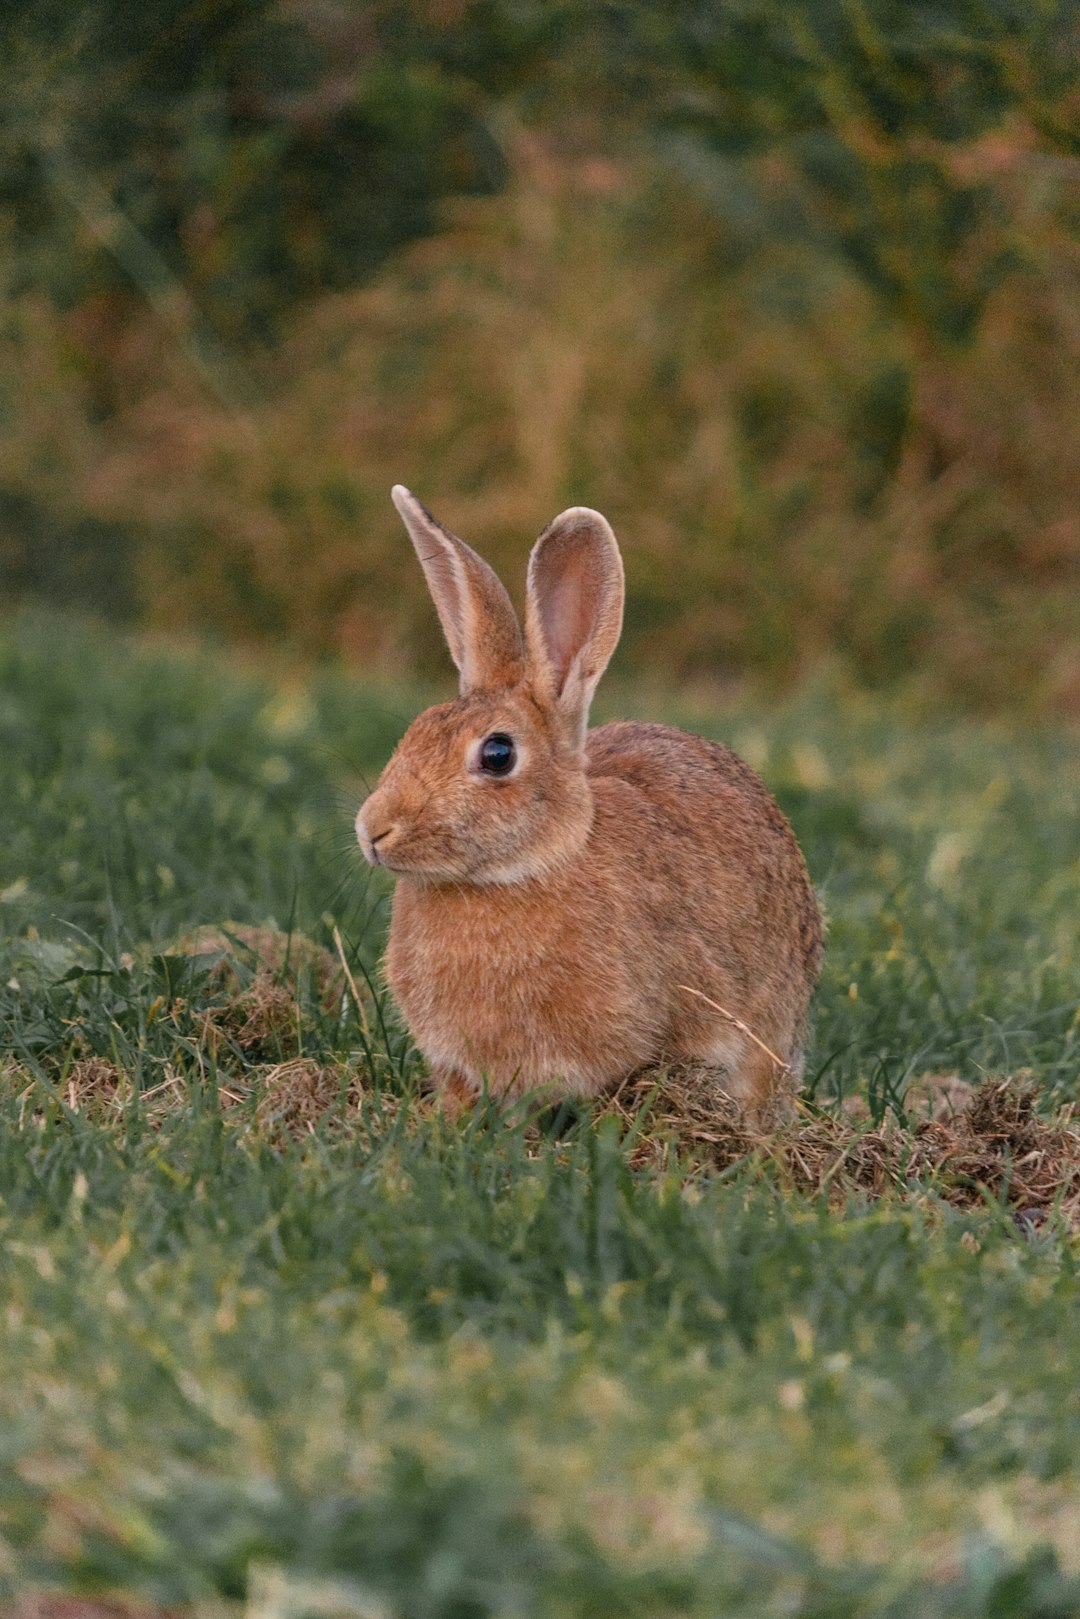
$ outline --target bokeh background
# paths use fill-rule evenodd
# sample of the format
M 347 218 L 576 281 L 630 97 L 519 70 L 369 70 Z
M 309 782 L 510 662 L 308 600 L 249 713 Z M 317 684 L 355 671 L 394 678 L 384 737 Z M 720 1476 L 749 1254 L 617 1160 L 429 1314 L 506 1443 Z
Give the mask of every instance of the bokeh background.
M 938 702 L 1080 711 L 1080 11 L 1066 0 L 371 0 L 22 1 L 0 15 L 0 601 L 47 601 L 153 629 L 203 634 L 405 676 L 445 667 L 422 585 L 387 495 L 402 480 L 518 584 L 530 539 L 565 504 L 587 502 L 609 514 L 625 546 L 630 590 L 622 672 L 652 680 L 793 683 L 826 670 L 862 684 L 916 683 Z

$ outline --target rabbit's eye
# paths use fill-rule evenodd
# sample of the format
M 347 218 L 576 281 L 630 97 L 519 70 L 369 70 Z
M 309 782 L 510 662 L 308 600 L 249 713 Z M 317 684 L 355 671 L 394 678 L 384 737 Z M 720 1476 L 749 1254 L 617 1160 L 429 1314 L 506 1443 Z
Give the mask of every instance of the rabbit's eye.
M 513 738 L 503 733 L 494 733 L 486 738 L 481 745 L 478 758 L 480 769 L 485 773 L 497 776 L 506 775 L 513 767 L 516 761 L 516 750 Z

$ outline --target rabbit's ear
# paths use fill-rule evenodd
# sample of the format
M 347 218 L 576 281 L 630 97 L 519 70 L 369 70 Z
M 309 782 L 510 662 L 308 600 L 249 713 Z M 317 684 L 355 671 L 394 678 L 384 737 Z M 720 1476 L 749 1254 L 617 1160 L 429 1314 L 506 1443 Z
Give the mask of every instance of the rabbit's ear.
M 576 746 L 583 744 L 589 706 L 596 686 L 615 649 L 621 629 L 624 597 L 623 567 L 615 536 L 604 517 L 589 508 L 577 507 L 565 511 L 552 522 L 536 542 L 529 560 L 525 627 L 529 659 L 529 673 L 539 695 L 558 710 Z
M 461 692 L 513 684 L 520 677 L 523 659 L 521 631 L 508 594 L 491 567 L 466 544 L 441 526 L 408 489 L 398 485 L 392 489 L 392 499 L 404 522 L 422 566 L 453 659 L 459 671 Z

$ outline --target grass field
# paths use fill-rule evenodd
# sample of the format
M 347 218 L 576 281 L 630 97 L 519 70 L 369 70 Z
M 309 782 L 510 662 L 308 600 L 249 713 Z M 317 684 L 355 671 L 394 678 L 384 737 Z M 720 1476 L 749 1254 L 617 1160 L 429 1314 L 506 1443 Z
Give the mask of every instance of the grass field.
M 562 1134 L 483 1113 L 449 1126 L 422 1097 L 416 1059 L 375 978 L 389 895 L 358 860 L 349 825 L 364 774 L 376 771 L 420 699 L 321 675 L 304 682 L 212 659 L 144 651 L 73 623 L 38 619 L 5 626 L 0 647 L 0 1600 L 25 1606 L 35 1589 L 118 1597 L 132 1610 L 368 1619 L 713 1618 L 1061 1619 L 1080 1612 L 1080 1274 L 1066 1210 L 1018 1208 L 1007 1172 L 960 1200 L 948 1175 L 871 1199 L 827 1171 L 821 1191 L 801 1191 L 763 1151 L 721 1169 L 640 1144 L 611 1114 L 572 1121 Z M 694 709 L 629 694 L 608 710 L 679 719 L 734 743 L 767 778 L 796 826 L 831 923 L 807 1079 L 824 1118 L 850 1117 L 852 1097 L 907 1141 L 919 1077 L 1031 1074 L 1047 1117 L 1078 1096 L 1079 739 L 1071 732 L 909 713 L 901 702 L 817 689 L 781 708 Z

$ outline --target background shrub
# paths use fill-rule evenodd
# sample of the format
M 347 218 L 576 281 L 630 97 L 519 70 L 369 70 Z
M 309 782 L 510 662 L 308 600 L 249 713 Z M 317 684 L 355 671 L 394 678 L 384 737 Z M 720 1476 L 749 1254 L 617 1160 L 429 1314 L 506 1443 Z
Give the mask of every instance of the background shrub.
M 917 674 L 936 693 L 985 702 L 1080 703 L 1080 520 L 1077 516 L 1078 241 L 1075 11 L 1064 4 L 748 1 L 738 4 L 381 3 L 359 7 L 157 0 L 133 12 L 32 1 L 0 22 L 0 579 L 8 597 L 44 591 L 130 616 L 404 670 L 440 659 L 429 609 L 386 497 L 403 480 L 516 578 L 525 543 L 561 505 L 583 500 L 609 511 L 628 550 L 630 599 L 623 668 L 709 679 L 748 673 L 789 682 L 828 658 L 877 684 Z

